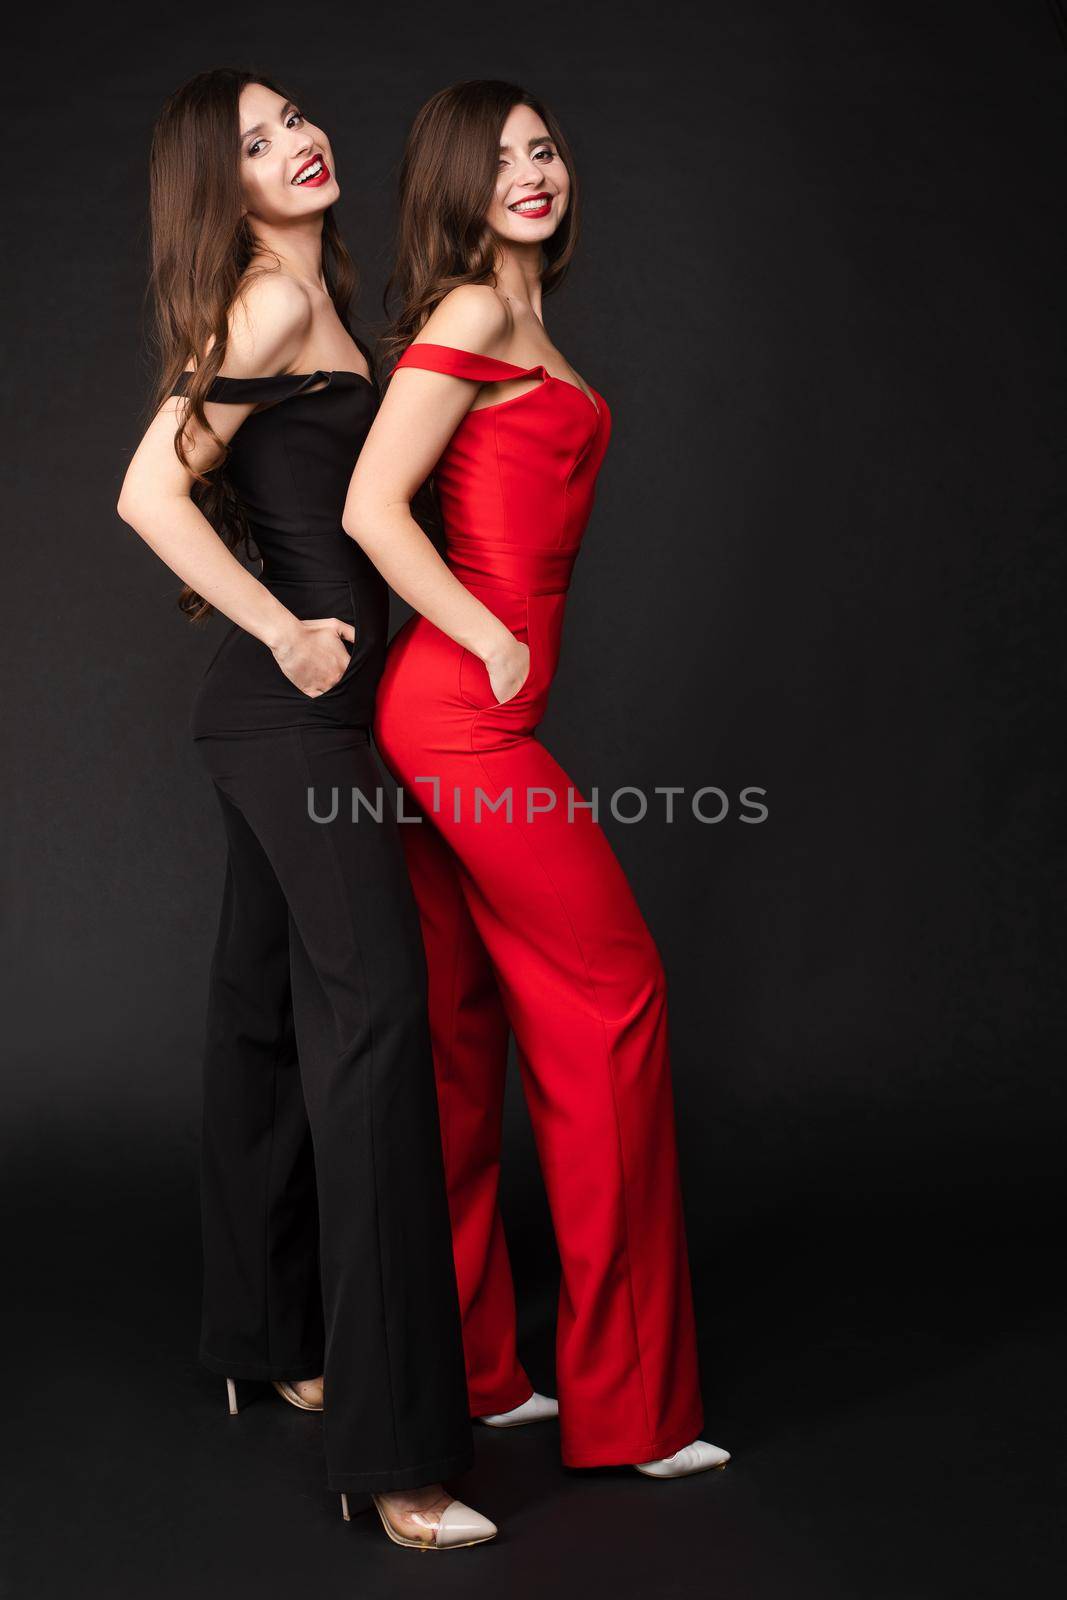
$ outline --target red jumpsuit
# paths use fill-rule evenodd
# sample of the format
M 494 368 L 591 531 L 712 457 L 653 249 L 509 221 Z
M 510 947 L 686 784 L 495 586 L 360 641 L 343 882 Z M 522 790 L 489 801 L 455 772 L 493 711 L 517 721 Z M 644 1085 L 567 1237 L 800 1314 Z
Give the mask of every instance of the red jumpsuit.
M 561 1260 L 556 1352 L 562 1459 L 569 1466 L 620 1464 L 667 1456 L 699 1436 L 703 1418 L 675 1138 L 664 971 L 656 948 L 610 844 L 562 769 L 535 736 L 558 660 L 566 592 L 611 428 L 607 405 L 538 367 L 527 369 L 446 346 L 416 342 L 399 362 L 485 383 L 537 376 L 539 387 L 464 416 L 434 470 L 450 569 L 531 649 L 530 675 L 514 699 L 497 703 L 484 664 L 419 614 L 403 625 L 391 644 L 378 695 L 374 732 L 381 754 L 402 787 L 405 812 L 424 816 L 400 829 L 418 904 L 428 961 L 429 1010 L 472 1416 L 511 1409 L 530 1395 L 532 1386 L 516 1356 L 514 1291 L 497 1199 L 508 1027 L 512 1030 Z

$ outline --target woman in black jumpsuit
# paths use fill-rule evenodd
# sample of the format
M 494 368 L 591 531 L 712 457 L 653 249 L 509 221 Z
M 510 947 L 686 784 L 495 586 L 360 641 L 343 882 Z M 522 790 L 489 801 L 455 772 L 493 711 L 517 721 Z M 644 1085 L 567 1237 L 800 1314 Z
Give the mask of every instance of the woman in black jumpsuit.
M 304 693 L 258 636 L 232 621 L 203 677 L 192 708 L 191 731 L 221 807 L 229 844 L 224 899 L 212 968 L 204 1072 L 202 1175 L 204 1284 L 200 1359 L 225 1377 L 298 1380 L 324 1373 L 324 1437 L 329 1487 L 348 1493 L 415 1491 L 468 1468 L 472 1443 L 426 1002 L 425 962 L 418 916 L 391 812 L 351 819 L 353 791 L 374 802 L 383 783 L 367 734 L 387 643 L 388 594 L 381 576 L 340 525 L 347 484 L 378 403 L 374 382 L 353 370 L 215 378 L 204 400 L 253 407 L 231 437 L 224 470 L 262 559 L 261 579 L 293 633 L 308 619 L 333 619 L 355 637 L 346 667 L 330 688 Z M 173 489 L 174 408 L 163 406 L 133 461 L 118 510 L 177 570 L 210 560 L 215 592 L 236 593 L 251 577 L 227 557 L 223 574 L 209 529 Z M 284 182 L 329 148 L 278 91 L 244 75 L 207 73 L 175 98 L 196 141 L 205 96 L 267 129 Z M 395 1541 L 444 1549 L 492 1537 L 494 1525 L 453 1499 L 429 1492 L 377 1506 Z M 307 277 L 307 230 L 292 244 L 292 273 L 271 275 L 313 307 L 307 339 L 338 348 L 337 314 Z M 182 397 L 194 375 L 187 369 L 172 390 Z
M 337 685 L 310 699 L 283 675 L 265 644 L 232 624 L 200 683 L 190 728 L 221 805 L 229 846 L 224 900 L 211 977 L 204 1079 L 202 1202 L 205 1276 L 201 1360 L 231 1378 L 300 1378 L 325 1373 L 324 1431 L 331 1489 L 408 1488 L 456 1473 L 470 1464 L 471 1447 L 425 995 L 424 955 L 414 902 L 391 813 L 351 820 L 352 790 L 374 801 L 383 784 L 367 735 L 387 642 L 388 596 L 383 579 L 339 524 L 348 480 L 377 403 L 374 388 L 357 373 L 333 372 L 249 380 L 217 379 L 210 399 L 267 405 L 244 421 L 232 440 L 226 471 L 246 510 L 268 588 L 298 618 L 333 616 L 354 624 L 356 645 Z M 291 1049 L 284 1007 L 287 956 L 299 1067 Z M 264 944 L 276 959 L 261 966 Z

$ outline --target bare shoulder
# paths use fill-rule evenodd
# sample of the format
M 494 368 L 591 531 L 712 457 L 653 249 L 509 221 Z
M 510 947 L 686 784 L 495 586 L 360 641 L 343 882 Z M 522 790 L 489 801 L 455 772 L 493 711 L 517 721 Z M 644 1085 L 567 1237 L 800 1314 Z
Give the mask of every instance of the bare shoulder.
M 461 285 L 449 291 L 434 310 L 418 334 L 416 342 L 434 342 L 481 354 L 489 355 L 505 344 L 511 332 L 512 318 L 509 309 L 495 289 L 487 285 Z
M 297 357 L 306 340 L 311 322 L 311 301 L 306 289 L 286 272 L 269 270 L 250 274 L 239 288 L 230 311 L 227 349 L 222 375 L 236 377 L 270 375 L 283 370 Z

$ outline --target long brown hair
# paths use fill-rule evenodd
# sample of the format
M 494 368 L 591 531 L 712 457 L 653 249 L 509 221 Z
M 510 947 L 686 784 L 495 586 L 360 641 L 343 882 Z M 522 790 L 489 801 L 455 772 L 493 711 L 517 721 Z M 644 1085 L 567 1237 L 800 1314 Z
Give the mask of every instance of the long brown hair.
M 150 158 L 151 276 L 158 378 L 152 412 L 171 394 L 181 371 L 194 364 L 174 441 L 177 457 L 196 477 L 192 497 L 231 550 L 250 547 L 244 514 L 223 470 L 227 448 L 211 427 L 204 410 L 205 398 L 226 357 L 229 313 L 240 286 L 255 272 L 271 270 L 268 263 L 253 265 L 263 252 L 243 211 L 238 156 L 240 146 L 239 97 L 246 86 L 255 82 L 284 97 L 284 91 L 262 73 L 220 68 L 199 74 L 169 98 L 154 127 Z M 355 268 L 338 232 L 331 207 L 323 218 L 322 257 L 324 281 L 345 329 L 356 284 Z M 196 472 L 187 461 L 187 431 L 193 420 L 216 442 L 222 459 L 207 473 Z M 214 608 L 187 585 L 178 598 L 179 607 L 193 622 L 210 615 Z
M 391 324 L 381 350 L 391 368 L 445 294 L 459 285 L 493 283 L 498 249 L 485 217 L 493 199 L 498 168 L 500 135 L 511 109 L 523 103 L 541 117 L 570 177 L 570 200 L 562 223 L 544 245 L 543 295 L 551 292 L 561 284 L 576 247 L 579 217 L 578 179 L 571 151 L 553 114 L 543 103 L 518 85 L 498 80 L 468 80 L 439 91 L 420 109 L 409 134 L 401 167 L 395 264 L 386 289 L 386 310 Z

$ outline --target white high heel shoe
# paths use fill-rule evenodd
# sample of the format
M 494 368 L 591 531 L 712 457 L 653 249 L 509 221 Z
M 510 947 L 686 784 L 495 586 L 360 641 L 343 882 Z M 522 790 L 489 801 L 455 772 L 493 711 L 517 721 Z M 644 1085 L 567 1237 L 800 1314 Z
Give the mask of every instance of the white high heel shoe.
M 696 1440 L 668 1457 L 634 1464 L 636 1470 L 650 1477 L 666 1479 L 680 1477 L 723 1466 L 730 1460 L 730 1453 L 711 1443 L 701 1440 Z
M 378 1494 L 372 1494 L 371 1498 L 387 1535 L 392 1542 L 403 1547 L 424 1550 L 459 1548 L 486 1542 L 496 1536 L 498 1529 L 493 1522 L 462 1502 L 454 1499 L 439 1513 L 408 1512 L 404 1515 L 412 1522 L 431 1531 L 430 1539 L 413 1538 L 403 1533 L 390 1519 Z M 351 1521 L 351 1514 L 346 1493 L 341 1492 L 342 1513 L 344 1520 Z
M 316 1404 L 304 1398 L 291 1384 L 284 1380 L 269 1380 L 278 1394 L 289 1403 L 301 1410 L 317 1412 L 322 1412 L 324 1408 L 323 1401 Z M 229 1416 L 238 1415 L 238 1407 L 235 1380 L 226 1377 L 227 1396 Z
M 506 1412 L 482 1416 L 474 1420 L 489 1426 L 501 1428 L 512 1427 L 556 1417 L 559 1411 L 558 1402 L 553 1398 L 534 1392 L 526 1401 Z

